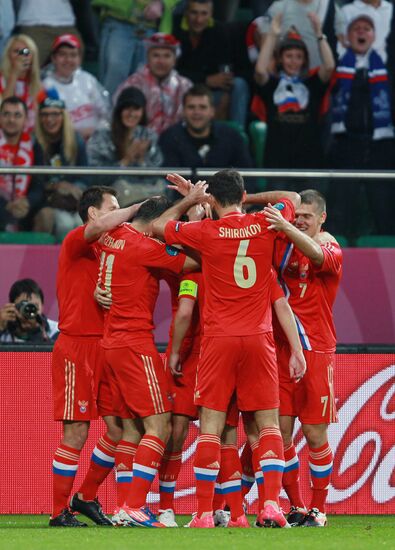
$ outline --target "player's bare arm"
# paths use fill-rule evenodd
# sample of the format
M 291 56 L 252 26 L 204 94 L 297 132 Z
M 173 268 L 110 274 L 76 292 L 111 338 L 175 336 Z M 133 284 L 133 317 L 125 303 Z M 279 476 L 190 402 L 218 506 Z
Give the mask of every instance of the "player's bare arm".
M 299 194 L 295 192 L 287 191 L 266 191 L 253 194 L 247 194 L 245 198 L 244 204 L 260 204 L 265 205 L 270 204 L 274 204 L 285 198 L 290 200 L 293 204 L 296 209 L 301 203 L 301 198 Z
M 290 373 L 290 377 L 298 381 L 302 378 L 306 370 L 306 363 L 296 325 L 295 319 L 291 308 L 285 297 L 282 297 L 275 301 L 273 305 L 275 311 L 279 322 L 287 338 L 291 351 L 291 355 L 289 365 Z
M 122 223 L 129 221 L 133 218 L 144 201 L 122 209 L 118 208 L 111 211 L 101 216 L 96 215 L 92 209 L 92 215 L 90 215 L 89 220 L 85 227 L 84 236 L 88 242 L 92 242 L 98 239 L 104 233 L 114 228 Z
M 283 218 L 280 211 L 269 204 L 269 206 L 265 207 L 264 211 L 266 219 L 270 224 L 268 228 L 284 233 L 295 245 L 306 256 L 310 259 L 315 266 L 320 267 L 324 261 L 324 254 L 321 247 L 321 244 L 300 230 Z
M 191 188 L 188 194 L 180 201 L 175 204 L 152 223 L 153 233 L 158 237 L 163 239 L 164 235 L 165 227 L 168 221 L 180 219 L 179 218 L 184 214 L 193 206 L 196 204 L 201 204 L 207 202 L 210 196 L 210 195 L 206 193 L 207 183 L 199 181 Z
M 112 304 L 112 300 L 111 291 L 109 292 L 108 290 L 100 288 L 99 284 L 95 288 L 94 294 L 94 298 L 97 303 L 102 307 L 105 309 L 109 310 Z
M 171 352 L 169 359 L 169 366 L 171 371 L 174 376 L 182 376 L 182 366 L 180 363 L 180 348 L 191 323 L 195 305 L 195 301 L 188 298 L 180 298 L 177 311 L 174 318 L 174 323 Z
M 199 262 L 195 259 L 194 258 L 187 255 L 185 259 L 185 260 L 182 271 L 183 273 L 187 273 L 200 270 L 201 268 L 201 263 Z

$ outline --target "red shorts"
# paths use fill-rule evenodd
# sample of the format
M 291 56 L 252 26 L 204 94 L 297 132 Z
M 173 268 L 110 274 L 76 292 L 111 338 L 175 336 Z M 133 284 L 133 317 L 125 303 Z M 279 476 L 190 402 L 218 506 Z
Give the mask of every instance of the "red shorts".
M 96 400 L 97 394 L 95 380 L 95 369 L 101 370 L 102 360 L 102 349 L 100 345 L 100 338 L 77 337 L 60 334 L 54 345 L 52 356 L 52 377 L 54 408 L 54 420 L 88 421 L 96 419 L 98 415 Z
M 105 363 L 104 353 L 104 349 L 102 347 L 102 352 L 103 368 L 98 381 L 97 382 L 98 389 L 97 392 L 97 403 L 98 413 L 101 417 L 108 416 L 119 416 L 118 409 L 116 406 L 116 403 L 113 396 L 109 375 L 109 367 Z
M 228 407 L 226 419 L 226 425 L 234 427 L 238 427 L 239 421 L 239 414 L 240 416 L 239 410 L 237 405 L 236 394 L 234 394 L 231 399 L 230 403 Z
M 140 351 L 128 347 L 111 349 L 105 349 L 105 355 L 106 361 L 112 371 L 111 382 L 111 390 L 118 409 L 121 409 L 121 417 L 145 417 L 171 411 L 171 397 L 168 391 L 168 385 L 162 360 L 153 342 L 149 341 Z
M 201 356 L 198 367 L 195 394 L 195 404 L 215 410 L 226 412 L 232 396 L 236 391 L 237 408 L 242 411 L 268 410 L 278 408 L 279 401 L 278 375 L 275 351 L 272 333 L 264 333 L 255 335 L 239 337 L 202 337 Z
M 317 424 L 337 422 L 337 413 L 334 395 L 333 377 L 335 358 L 335 353 L 322 353 L 304 350 L 307 367 L 306 373 L 300 382 L 296 383 L 289 376 L 289 346 L 280 344 L 277 349 L 277 355 L 279 368 L 280 390 L 280 416 L 297 416 L 302 424 Z
M 182 371 L 183 375 L 179 377 L 174 377 L 168 367 L 166 370 L 168 375 L 169 385 L 173 403 L 172 410 L 173 414 L 184 415 L 196 420 L 198 417 L 198 409 L 194 402 L 194 393 L 196 381 L 196 375 L 199 358 L 200 347 L 191 350 L 185 357 L 181 356 Z

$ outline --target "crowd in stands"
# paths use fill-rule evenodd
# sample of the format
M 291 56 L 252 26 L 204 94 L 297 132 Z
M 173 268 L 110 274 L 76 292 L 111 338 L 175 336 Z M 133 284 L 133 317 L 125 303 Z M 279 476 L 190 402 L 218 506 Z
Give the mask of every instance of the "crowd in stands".
M 266 168 L 297 169 L 395 170 L 394 116 L 395 112 L 395 22 L 393 0 L 257 0 L 253 1 L 221 0 L 2 0 L 0 8 L 0 166 L 187 167 L 221 167 L 252 168 L 263 155 Z M 81 222 L 75 209 L 81 192 L 94 181 L 92 177 L 56 177 L 0 175 L 0 231 L 41 231 L 51 233 L 60 241 L 67 232 Z M 395 187 L 387 182 L 317 181 L 307 184 L 326 193 L 333 220 L 328 230 L 353 237 L 359 230 L 382 234 L 395 234 L 395 222 L 390 210 L 395 198 Z M 119 190 L 121 206 L 165 191 L 164 179 L 121 176 L 114 178 L 103 176 L 99 182 L 113 185 Z M 267 124 L 266 151 L 254 151 L 247 135 L 252 121 L 261 121 Z M 306 180 L 287 181 L 287 187 L 297 191 L 306 187 Z M 253 192 L 257 184 L 252 178 L 246 185 Z M 265 184 L 270 188 L 277 187 L 274 179 Z

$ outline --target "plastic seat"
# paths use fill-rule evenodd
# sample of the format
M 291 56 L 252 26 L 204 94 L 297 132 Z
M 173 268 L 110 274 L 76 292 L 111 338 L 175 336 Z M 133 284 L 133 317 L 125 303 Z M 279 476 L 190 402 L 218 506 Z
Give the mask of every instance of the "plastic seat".
M 50 234 L 46 233 L 36 232 L 0 232 L 0 244 L 31 244 L 36 245 L 55 244 L 56 240 L 54 236 Z
M 247 145 L 249 145 L 249 139 L 247 134 L 243 128 L 238 122 L 231 120 L 224 120 L 220 122 L 222 122 L 238 131 L 241 136 Z
M 359 237 L 356 241 L 356 245 L 359 247 L 384 248 L 395 248 L 395 235 L 367 235 Z
M 335 238 L 339 244 L 341 248 L 344 248 L 349 246 L 349 242 L 347 238 L 343 235 L 334 235 Z

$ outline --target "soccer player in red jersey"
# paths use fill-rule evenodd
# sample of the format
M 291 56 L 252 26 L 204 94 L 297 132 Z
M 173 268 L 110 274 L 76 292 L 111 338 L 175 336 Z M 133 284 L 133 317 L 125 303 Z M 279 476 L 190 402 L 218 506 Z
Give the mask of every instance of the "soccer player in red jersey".
M 337 421 L 333 382 L 333 373 L 335 361 L 336 337 L 333 319 L 333 306 L 339 285 L 342 269 L 342 252 L 336 240 L 329 234 L 321 230 L 326 218 L 326 206 L 324 197 L 316 190 L 301 191 L 301 205 L 297 208 L 294 225 L 280 217 L 275 208 L 265 207 L 266 216 L 272 228 L 281 233 L 275 244 L 274 262 L 287 298 L 294 313 L 307 365 L 307 371 L 302 381 L 296 384 L 289 377 L 286 366 L 289 355 L 288 346 L 280 341 L 277 350 L 280 369 L 280 425 L 284 441 L 285 463 L 283 483 L 291 503 L 289 522 L 307 527 L 322 527 L 326 525 L 325 503 L 331 476 L 333 458 L 327 435 L 328 424 Z M 292 437 L 296 415 L 300 419 L 309 449 L 309 465 L 313 494 L 307 515 L 299 490 L 298 475 L 299 465 Z
M 94 300 L 93 295 L 96 284 L 98 259 L 95 254 L 95 243 L 102 233 L 131 218 L 140 205 L 120 210 L 114 189 L 107 187 L 91 187 L 83 193 L 79 207 L 79 213 L 84 224 L 67 235 L 61 247 L 57 278 L 57 295 L 59 306 L 59 324 L 60 334 L 55 344 L 52 357 L 52 368 L 54 411 L 55 419 L 63 421 L 63 437 L 53 459 L 53 508 L 49 526 L 72 527 L 87 526 L 75 518 L 68 507 L 68 502 L 78 465 L 79 455 L 87 438 L 90 420 L 97 418 L 97 388 L 103 364 L 103 358 L 99 342 L 103 333 L 103 312 Z M 104 516 L 99 503 L 95 500 L 97 488 L 112 468 L 116 442 L 121 432 L 115 421 L 107 396 L 100 412 L 107 425 L 107 431 L 96 445 L 88 474 L 78 494 L 73 497 L 74 505 L 81 505 L 79 510 L 99 524 L 112 525 L 109 519 Z
M 125 412 L 140 425 L 144 434 L 137 448 L 133 464 L 133 474 L 130 489 L 121 511 L 129 520 L 129 524 L 148 527 L 164 527 L 146 508 L 146 497 L 159 467 L 170 432 L 170 418 L 171 404 L 166 376 L 162 361 L 154 343 L 153 334 L 153 313 L 159 290 L 159 282 L 153 270 L 164 269 L 177 273 L 197 268 L 198 264 L 177 249 L 148 236 L 152 222 L 170 205 L 164 197 L 148 199 L 140 208 L 131 224 L 125 223 L 103 236 L 100 242 L 101 249 L 99 275 L 99 286 L 105 289 L 113 300 L 106 317 L 103 341 L 106 361 L 111 371 L 111 388 L 115 397 L 120 401 Z M 193 201 L 198 201 L 203 192 L 196 187 Z
M 219 471 L 220 451 L 220 438 L 225 425 L 226 413 L 232 394 L 236 391 L 238 408 L 243 411 L 253 411 L 260 434 L 260 461 L 265 477 L 266 500 L 263 515 L 266 526 L 289 527 L 278 506 L 278 500 L 284 464 L 282 441 L 278 423 L 279 390 L 274 344 L 271 329 L 270 295 L 272 258 L 275 232 L 269 230 L 264 213 L 242 214 L 242 203 L 245 196 L 243 179 L 237 171 L 223 170 L 211 177 L 207 190 L 210 195 L 211 205 L 219 219 L 184 223 L 176 221 L 190 205 L 188 195 L 157 220 L 153 226 L 155 234 L 165 237 L 166 242 L 187 245 L 199 251 L 202 258 L 202 270 L 205 289 L 204 322 L 203 335 L 195 393 L 195 402 L 200 408 L 200 430 L 194 466 L 199 510 L 190 527 L 213 527 L 212 509 L 214 486 Z M 299 197 L 296 193 L 274 192 L 272 196 L 277 208 L 286 219 L 293 220 L 294 206 L 299 204 Z M 182 186 L 186 180 L 174 175 L 169 178 Z

